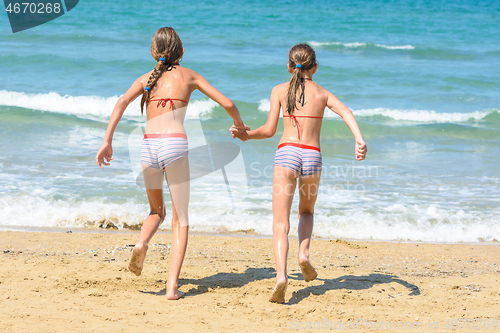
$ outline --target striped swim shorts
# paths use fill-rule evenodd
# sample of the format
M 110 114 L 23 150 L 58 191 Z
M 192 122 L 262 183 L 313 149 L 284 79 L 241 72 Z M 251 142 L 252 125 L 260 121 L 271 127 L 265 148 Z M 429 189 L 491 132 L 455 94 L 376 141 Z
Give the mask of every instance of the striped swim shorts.
M 150 167 L 163 170 L 170 164 L 184 157 L 188 156 L 188 143 L 186 135 L 181 133 L 170 133 L 166 134 L 145 134 L 141 149 L 141 162 Z
M 281 143 L 278 147 L 275 157 L 274 164 L 280 166 L 286 167 L 292 170 L 301 176 L 309 176 L 322 171 L 322 156 L 319 148 L 312 146 L 294 143 Z

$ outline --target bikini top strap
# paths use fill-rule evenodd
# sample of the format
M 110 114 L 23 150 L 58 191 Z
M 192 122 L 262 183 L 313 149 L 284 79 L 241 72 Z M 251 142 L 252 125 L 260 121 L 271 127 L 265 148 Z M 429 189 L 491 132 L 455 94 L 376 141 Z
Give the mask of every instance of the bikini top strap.
M 293 119 L 292 125 L 297 128 L 298 136 L 299 141 L 300 139 L 300 126 L 296 118 L 298 118 L 293 114 L 289 114 L 291 115 L 285 116 L 291 118 L 292 121 Z
M 188 102 L 180 99 L 166 98 L 161 98 L 159 99 L 151 99 L 147 101 L 149 102 L 154 101 L 158 101 L 157 107 L 159 107 L 161 105 L 163 107 L 165 107 L 168 101 L 170 104 L 170 108 L 171 110 L 174 106 L 174 100 L 179 101 L 181 101 L 185 103 L 189 103 Z
M 285 115 L 282 117 L 288 117 L 292 116 L 296 118 L 316 118 L 321 119 L 324 117 L 322 116 L 315 116 L 299 115 Z
M 292 123 L 294 127 L 297 127 L 298 134 L 298 138 L 300 141 L 300 124 L 299 124 L 297 119 L 295 118 L 314 118 L 321 119 L 324 117 L 320 116 L 311 116 L 301 115 L 303 116 L 291 114 L 289 115 L 283 115 L 284 119 L 286 117 L 292 118 L 290 119 L 294 121 Z

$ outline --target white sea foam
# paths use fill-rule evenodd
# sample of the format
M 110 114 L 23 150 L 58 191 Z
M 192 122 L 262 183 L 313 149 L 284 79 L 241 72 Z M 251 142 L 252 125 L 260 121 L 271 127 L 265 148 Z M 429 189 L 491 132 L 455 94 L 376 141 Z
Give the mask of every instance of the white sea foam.
M 105 97 L 95 96 L 62 96 L 54 92 L 43 94 L 28 94 L 21 92 L 15 92 L 2 90 L 0 93 L 0 105 L 21 107 L 34 110 L 47 111 L 70 115 L 74 115 L 82 117 L 101 118 L 108 118 L 120 96 Z M 187 118 L 197 118 L 201 116 L 209 114 L 218 104 L 211 100 L 194 100 L 188 105 Z M 136 98 L 128 107 L 125 113 L 125 117 L 140 117 L 140 98 Z
M 200 100 L 190 101 L 190 103 L 188 106 L 187 115 L 186 113 L 186 118 L 197 119 L 197 118 L 209 115 L 218 104 L 212 100 L 208 99 L 204 100 Z
M 415 46 L 410 45 L 392 46 L 380 44 L 376 44 L 359 42 L 344 43 L 340 42 L 322 42 L 310 41 L 309 44 L 313 47 L 318 47 L 322 46 L 335 45 L 342 46 L 346 48 L 355 48 L 364 47 L 369 45 L 373 45 L 377 47 L 392 50 L 410 50 L 415 49 Z
M 398 121 L 408 121 L 422 123 L 461 123 L 473 120 L 480 120 L 493 113 L 499 113 L 499 110 L 492 110 L 476 111 L 465 113 L 442 113 L 431 110 L 419 110 L 415 109 L 411 110 L 382 108 L 376 108 L 374 109 L 369 109 L 353 110 L 353 114 L 358 118 L 380 116 L 392 119 Z M 269 112 L 270 108 L 270 102 L 268 99 L 264 99 L 259 102 L 258 110 L 266 112 Z M 329 118 L 341 118 L 326 107 L 324 115 Z
M 15 92 L 2 90 L 0 93 L 0 105 L 14 106 L 43 111 L 47 111 L 72 115 L 84 116 L 109 117 L 119 97 L 118 96 L 108 97 L 109 98 L 94 96 L 62 96 L 54 92 L 43 94 L 28 94 L 21 92 Z M 140 110 L 137 100 L 129 108 L 126 112 L 132 115 L 140 115 Z
M 356 117 L 364 117 L 381 116 L 393 119 L 399 121 L 409 121 L 423 123 L 460 123 L 472 120 L 480 120 L 490 114 L 498 111 L 494 110 L 482 111 L 477 111 L 465 113 L 441 113 L 431 110 L 405 110 L 381 108 L 377 108 L 373 109 L 368 109 L 354 110 L 353 112 Z
M 492 213 L 474 212 L 467 213 L 462 210 L 452 211 L 433 205 L 427 206 L 394 204 L 396 205 L 381 208 L 378 212 L 368 213 L 361 211 L 350 211 L 334 216 L 315 216 L 315 233 L 323 237 L 338 238 L 387 240 L 400 240 L 442 242 L 467 242 L 496 241 L 500 240 L 500 227 L 496 221 L 495 215 L 498 216 L 498 210 Z
M 374 44 L 377 46 L 383 48 L 394 50 L 408 50 L 415 49 L 415 47 L 411 45 L 395 46 L 390 46 L 379 44 Z
M 260 101 L 259 102 L 258 110 L 265 112 L 269 112 L 270 110 L 270 100 L 268 99 L 264 99 Z
M 475 242 L 500 240 L 500 226 L 497 222 L 500 211 L 496 210 L 467 212 L 450 209 L 446 206 L 435 205 L 393 204 L 378 204 L 378 209 L 371 211 L 360 210 L 358 206 L 349 208 L 348 202 L 356 198 L 344 199 L 343 208 L 338 210 L 332 207 L 327 195 L 323 195 L 316 205 L 314 237 L 334 238 L 444 242 Z M 148 214 L 147 199 L 140 203 L 130 200 L 122 204 L 90 200 L 50 200 L 34 194 L 29 196 L 3 196 L 0 200 L 0 227 L 16 228 L 38 227 L 79 228 L 101 228 L 111 224 L 121 229 L 126 225 L 138 226 Z M 198 190 L 193 195 L 190 206 L 190 230 L 198 232 L 232 232 L 246 230 L 252 230 L 259 235 L 272 235 L 272 217 L 270 187 L 267 195 L 262 198 L 262 191 L 251 188 L 248 195 L 254 199 L 241 201 L 234 205 L 230 197 L 222 195 L 204 195 Z M 291 234 L 297 234 L 297 223 L 291 222 Z M 296 216 L 298 206 L 295 199 L 291 215 Z M 212 188 L 212 193 L 225 193 L 225 189 Z M 170 229 L 169 223 L 164 223 L 160 229 Z M 258 197 L 262 203 L 256 206 L 254 201 Z M 172 211 L 167 200 L 167 212 Z
M 308 43 L 313 47 L 325 46 L 332 45 L 338 45 L 343 46 L 348 48 L 352 48 L 365 46 L 368 44 L 366 43 L 355 42 L 351 43 L 331 42 L 318 42 L 312 41 Z
M 141 221 L 147 216 L 148 208 L 147 203 L 141 204 L 137 204 L 132 201 L 122 204 L 81 200 L 75 201 L 49 200 L 41 196 L 33 194 L 34 195 L 23 195 L 15 196 L 3 195 L 0 201 L 0 226 L 15 227 L 59 227 L 63 228 L 74 227 L 82 228 L 85 227 L 98 227 L 99 223 L 110 222 L 119 228 L 123 228 L 125 223 L 130 225 L 134 225 Z

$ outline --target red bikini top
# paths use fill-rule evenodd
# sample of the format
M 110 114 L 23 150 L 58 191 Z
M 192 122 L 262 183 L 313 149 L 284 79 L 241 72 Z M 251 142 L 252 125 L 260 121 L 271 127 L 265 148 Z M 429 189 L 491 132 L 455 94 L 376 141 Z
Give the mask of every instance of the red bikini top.
M 162 98 L 158 99 L 151 99 L 146 102 L 158 101 L 157 107 L 161 106 L 164 107 L 166 106 L 167 102 L 170 102 L 170 108 L 171 110 L 174 105 L 174 102 L 172 101 L 181 101 L 185 103 L 189 103 L 188 102 L 180 99 L 168 98 Z
M 300 141 L 300 126 L 298 120 L 295 118 L 314 118 L 321 119 L 324 117 L 322 116 L 315 116 L 297 115 L 292 114 L 288 115 L 283 115 L 283 118 L 287 118 L 285 117 L 291 118 L 292 121 L 293 119 L 293 123 L 297 128 L 298 134 L 298 138 Z

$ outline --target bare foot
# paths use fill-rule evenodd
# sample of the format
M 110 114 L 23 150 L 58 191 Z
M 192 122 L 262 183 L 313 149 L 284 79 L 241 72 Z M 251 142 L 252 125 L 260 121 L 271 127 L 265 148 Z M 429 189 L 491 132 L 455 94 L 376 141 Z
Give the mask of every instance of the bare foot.
M 307 282 L 313 281 L 317 276 L 318 275 L 315 269 L 311 264 L 309 260 L 300 260 L 299 264 L 301 269 L 304 280 Z
M 140 276 L 143 268 L 143 264 L 144 262 L 147 249 L 147 246 L 143 246 L 142 244 L 136 244 L 131 255 L 129 262 L 128 267 L 131 272 L 137 276 Z
M 185 295 L 185 293 L 177 289 L 177 288 L 178 287 L 170 289 L 172 290 L 171 293 L 167 287 L 166 286 L 167 293 L 166 291 L 166 296 L 168 300 L 177 300 L 181 298 Z
M 280 303 L 284 303 L 285 299 L 285 295 L 287 287 L 287 281 L 283 282 L 277 283 L 270 298 L 269 297 L 269 302 Z

